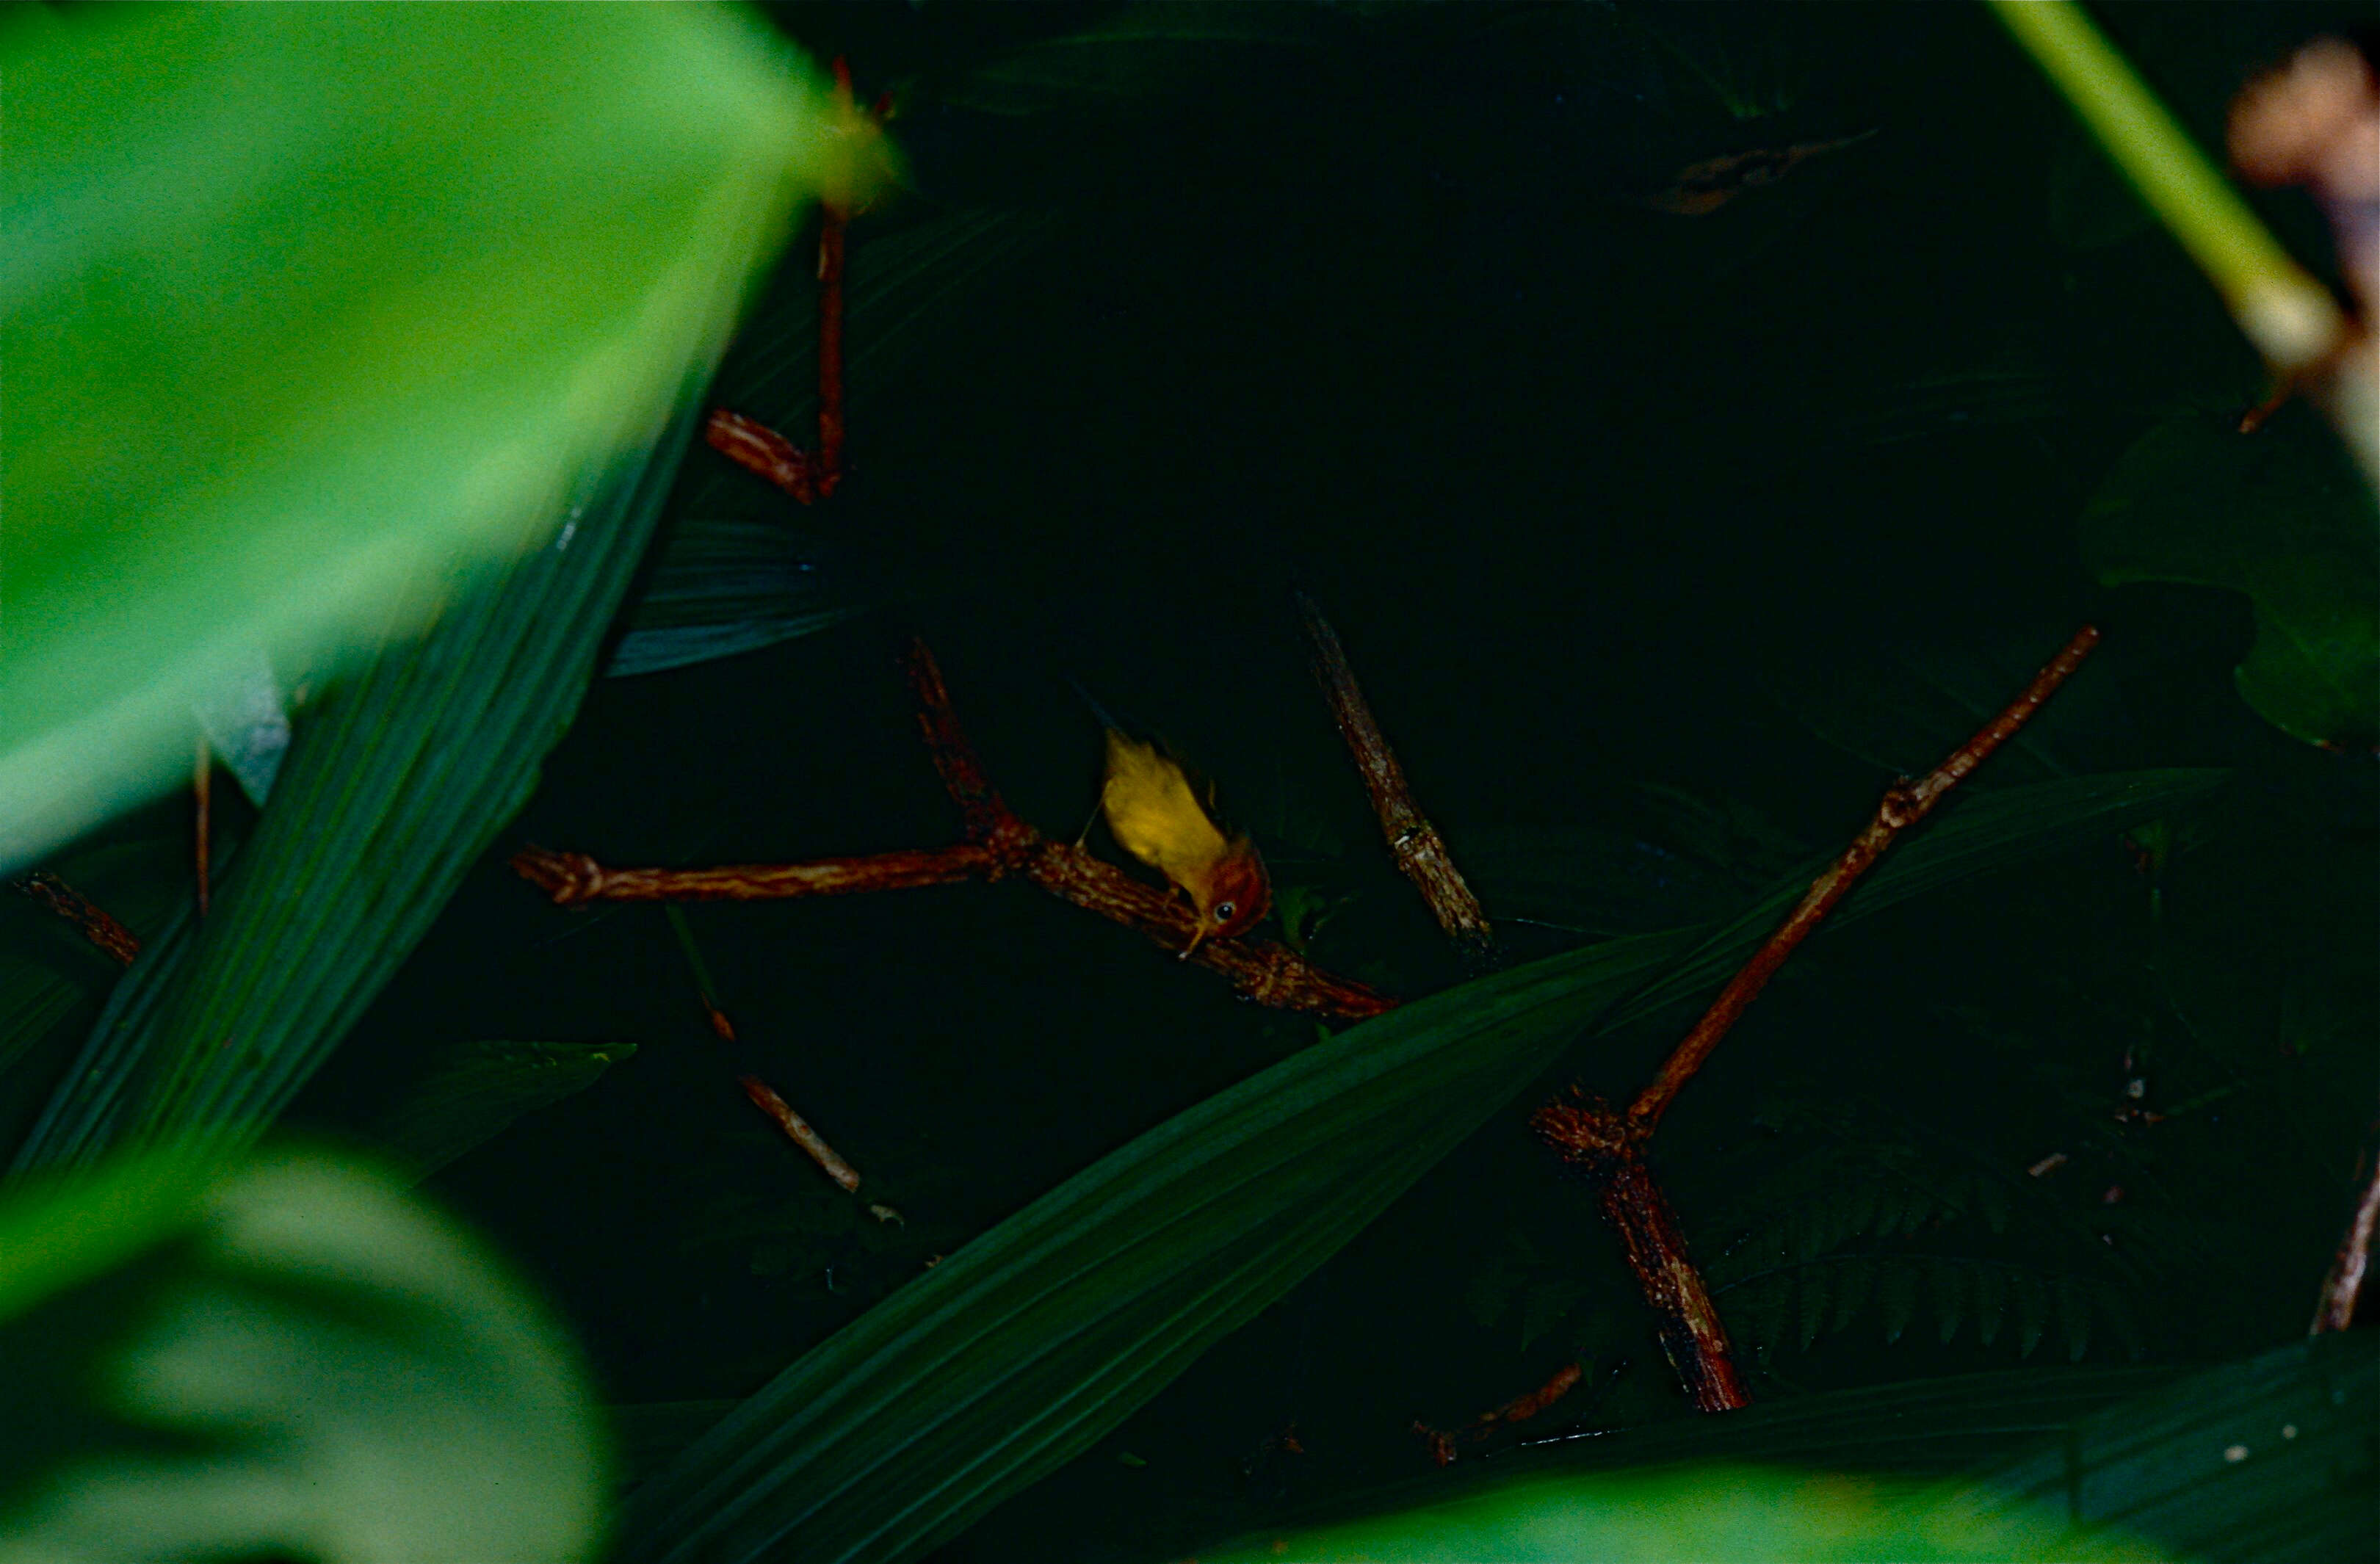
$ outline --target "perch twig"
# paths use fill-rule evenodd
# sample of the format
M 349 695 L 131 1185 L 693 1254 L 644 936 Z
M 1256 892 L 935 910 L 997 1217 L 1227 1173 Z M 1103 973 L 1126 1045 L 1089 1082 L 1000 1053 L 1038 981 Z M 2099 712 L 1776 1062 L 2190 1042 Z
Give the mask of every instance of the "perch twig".
M 961 809 L 966 839 L 953 845 L 786 865 L 746 865 L 707 869 L 609 868 L 587 855 L 528 848 L 515 856 L 512 866 L 564 906 L 602 900 L 760 900 L 866 892 L 1018 875 L 1075 905 L 1141 932 L 1172 952 L 1184 948 L 1196 916 L 1175 899 L 1078 847 L 1049 839 L 1014 813 L 992 785 L 959 725 L 939 668 L 922 642 L 913 644 L 908 661 L 918 721 L 946 789 Z M 1265 1005 L 1354 1021 L 1382 1013 L 1397 1001 L 1358 982 L 1319 969 L 1285 947 L 1262 940 L 1207 940 L 1189 957 L 1190 963 L 1224 975 L 1242 996 Z
M 1536 1417 L 1574 1389 L 1584 1376 L 1584 1365 L 1574 1361 L 1566 1364 L 1536 1388 L 1478 1416 L 1463 1427 L 1450 1431 L 1437 1429 L 1415 1419 L 1413 1429 L 1425 1437 L 1434 1461 L 1443 1467 L 1456 1460 L 1458 1441 L 1480 1442 L 1500 1425 L 1514 1425 Z
M 1480 903 L 1457 867 L 1436 827 L 1420 812 L 1394 752 L 1382 734 L 1356 679 L 1334 628 L 1310 597 L 1301 591 L 1294 596 L 1311 649 L 1313 668 L 1341 734 L 1364 781 L 1392 855 L 1475 974 L 1498 965 L 1492 928 Z
M 739 1084 L 752 1102 L 771 1119 L 833 1181 L 848 1193 L 856 1193 L 861 1182 L 860 1174 L 826 1142 L 783 1097 L 756 1075 L 740 1075 Z

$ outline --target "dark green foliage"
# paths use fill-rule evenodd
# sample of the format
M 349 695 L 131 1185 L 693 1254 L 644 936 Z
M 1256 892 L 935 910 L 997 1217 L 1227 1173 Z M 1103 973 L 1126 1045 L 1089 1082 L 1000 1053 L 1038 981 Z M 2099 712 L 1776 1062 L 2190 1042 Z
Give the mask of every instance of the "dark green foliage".
M 2031 1503 L 2061 1504 L 2079 1527 L 2118 1527 L 2189 1558 L 2244 1564 L 2290 1564 L 2371 1558 L 2380 1524 L 2380 1340 L 2368 1331 L 2317 1338 L 2207 1370 L 2081 1421 L 2066 1437 L 1983 1473 L 1955 1501 L 1990 1514 L 2015 1511 Z
M 364 1129 L 368 1143 L 421 1180 L 500 1134 L 519 1117 L 589 1087 L 613 1064 L 635 1056 L 634 1043 L 566 1044 L 545 1042 L 475 1041 L 438 1050 L 424 1071 Z
M 777 1376 L 637 1494 L 623 1542 L 628 1558 L 685 1561 L 757 1558 L 796 1532 L 816 1558 L 911 1558 L 1104 1435 L 1208 1346 L 1301 1280 L 1556 1058 L 1580 1028 L 1604 1033 L 1699 990 L 1748 955 L 1779 909 L 1800 894 L 1799 881 L 1779 887 L 1755 914 L 1718 926 L 1611 940 L 1445 991 L 1347 1030 L 1180 1114 L 1099 1162 L 892 1295 Z M 2151 776 L 2045 784 L 1981 802 L 1883 867 L 1842 915 L 1852 919 L 2021 855 L 2089 820 L 2106 823 L 2205 788 L 2205 777 Z M 910 1492 L 918 1472 L 949 1470 L 927 1504 Z M 1915 1198 L 1892 1206 L 1894 1222 L 1915 1229 Z M 1906 1272 L 1885 1273 L 1888 1300 Z
M 892 87 L 915 190 L 854 224 L 851 479 L 807 514 L 697 443 L 642 561 L 626 522 L 600 593 L 482 600 L 300 721 L 299 755 L 208 928 L 165 928 L 67 1080 L 34 1154 L 72 1156 L 175 1097 L 251 1124 L 341 1045 L 290 1117 L 355 1134 L 392 1104 L 427 1103 L 449 1150 L 556 1085 L 577 1088 L 450 1163 L 438 1189 L 531 1258 L 632 1414 L 628 1557 L 1142 1560 L 1426 1468 L 1412 1420 L 1453 1427 L 1581 1360 L 1594 1382 L 1534 1422 L 1466 1447 L 1461 1467 L 1786 1457 L 1845 1473 L 1963 1473 L 2118 1400 L 2204 1362 L 2240 1362 L 2302 1330 L 2371 1111 L 2374 852 L 2370 766 L 2280 737 L 2231 680 L 2258 627 L 2237 594 L 2156 582 L 2106 591 L 2077 552 L 2077 515 L 2163 408 L 2252 401 L 2257 370 L 2162 236 L 2090 224 L 2060 107 L 1970 7 L 1279 4 L 785 6 L 796 31 L 850 48 L 863 99 Z M 997 782 L 1026 818 L 1069 834 L 1096 794 L 1098 745 L 1063 677 L 1124 692 L 1211 769 L 1276 867 L 1281 929 L 1312 958 L 1420 1002 L 1354 1030 L 1235 1002 L 1197 972 L 1019 883 L 692 912 L 735 1045 L 706 1034 L 682 958 L 650 908 L 552 910 L 502 867 L 527 842 L 629 864 L 807 859 L 949 842 L 958 823 L 917 744 L 896 655 L 912 630 L 933 644 Z M 1665 1121 L 1652 1154 L 1752 1375 L 1748 1414 L 1689 1419 L 1590 1194 L 1525 1135 L 1524 1110 L 1572 1080 L 1622 1099 L 1888 786 L 1964 739 L 2086 617 L 2107 639 L 2038 721 L 1907 837 L 1769 988 Z M 1417 790 L 1517 956 L 1504 978 L 1473 988 L 1402 879 L 1309 687 L 1285 597 L 1295 580 L 1330 609 Z M 816 293 L 798 242 L 707 398 L 810 440 Z M 2285 7 L 2126 7 L 2110 18 L 2186 64 L 2193 124 L 2322 17 Z M 2261 1498 L 2193 1466 L 2214 1425 L 2173 1424 L 2121 1457 L 2134 1477 L 2188 1469 L 2209 1497 L 2175 1546 L 2266 1536 L 2276 1493 L 2335 1523 L 2293 1474 Z M 112 976 L 70 947 L 38 951 L 12 1092 L 30 1111 Z M 1645 205 L 1697 161 L 1876 132 L 1694 219 Z M 747 1067 L 779 1085 L 866 1173 L 859 1201 L 827 1182 L 735 1089 Z M 2051 1513 L 2120 1513 L 2090 1453 L 2027 1477 Z M 128 916 L 186 901 L 176 843 L 129 878 Z M 455 1071 L 440 1038 L 561 1039 Z M 263 1018 L 219 1061 L 193 1036 L 254 998 Z M 528 790 L 607 634 L 613 671 Z M 517 648 L 466 678 L 463 633 Z M 1574 1422 L 1589 1439 L 1502 1454 Z
M 2029 1357 L 2047 1335 L 2078 1361 L 2090 1347 L 2095 1324 L 2113 1331 L 2116 1350 L 2137 1355 L 2143 1346 L 2139 1319 L 2153 1309 L 2157 1290 L 2180 1281 L 2080 1232 L 2039 1181 L 1911 1130 L 1895 1131 L 1870 1116 L 1820 1109 L 1789 1117 L 1755 1152 L 1719 1164 L 1698 1178 L 1736 1193 L 1697 1228 L 1713 1250 L 1705 1272 L 1735 1339 L 1765 1361 L 1780 1347 L 1806 1352 L 1820 1340 L 1866 1319 L 1895 1343 L 1916 1326 L 1946 1346 L 1963 1332 L 1990 1348 L 2012 1315 L 2011 1346 Z
M 2301 740 L 2364 752 L 2380 745 L 2380 546 L 2373 495 L 2330 434 L 2311 419 L 2286 419 L 2253 442 L 2241 440 L 2223 413 L 2191 410 L 2169 416 L 2123 453 L 2084 511 L 2081 540 L 2085 559 L 2105 583 L 2175 582 L 2241 591 L 2253 606 L 2258 632 L 2236 674 L 2240 693 L 2265 719 Z
M 317 1154 L 284 1152 L 225 1163 L 174 1151 L 118 1157 L 78 1176 L 22 1181 L 0 1206 L 0 1369 L 11 1389 L 10 1415 L 0 1431 L 0 1546 L 15 1556 L 123 1564 L 163 1558 L 304 1557 L 334 1564 L 406 1558 L 563 1558 L 580 1556 L 598 1532 L 606 1467 L 600 1427 L 568 1339 L 480 1244 L 383 1175 Z
M 471 863 L 533 788 L 544 753 L 562 736 L 592 670 L 598 645 L 673 478 L 695 418 L 691 407 L 616 470 L 589 476 L 550 541 L 493 579 L 474 586 L 419 643 L 392 645 L 346 684 L 304 727 L 283 767 L 273 799 L 200 931 L 187 916 L 155 944 L 114 995 L 79 1059 L 18 1154 L 18 1167 L 83 1163 L 116 1141 L 192 1133 L 240 1142 L 261 1134 L 319 1067 L 421 937 Z

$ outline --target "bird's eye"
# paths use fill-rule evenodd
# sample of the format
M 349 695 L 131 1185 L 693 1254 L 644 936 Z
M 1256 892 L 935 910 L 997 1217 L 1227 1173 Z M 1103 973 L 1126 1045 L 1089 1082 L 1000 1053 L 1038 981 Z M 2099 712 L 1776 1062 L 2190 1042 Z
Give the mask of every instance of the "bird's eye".
M 1227 923 L 1236 915 L 1236 904 L 1232 902 L 1228 901 L 1218 903 L 1213 909 L 1214 917 L 1219 924 Z

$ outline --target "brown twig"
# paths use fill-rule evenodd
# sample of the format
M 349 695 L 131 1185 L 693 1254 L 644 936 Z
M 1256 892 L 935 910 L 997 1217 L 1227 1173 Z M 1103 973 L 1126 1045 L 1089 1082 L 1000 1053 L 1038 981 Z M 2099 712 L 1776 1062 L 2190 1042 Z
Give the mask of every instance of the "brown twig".
M 844 272 L 849 208 L 841 202 L 821 200 L 817 272 L 819 294 L 817 443 L 816 453 L 806 453 L 767 425 L 731 411 L 714 409 L 705 426 L 706 441 L 722 454 L 784 491 L 803 505 L 819 503 L 832 494 L 842 479 L 845 426 L 844 364 Z M 853 87 L 847 62 L 839 55 L 833 62 L 835 116 L 839 123 L 850 120 Z
M 777 1123 L 786 1135 L 806 1152 L 830 1178 L 848 1193 L 856 1193 L 862 1181 L 859 1173 L 775 1092 L 757 1076 L 747 1074 L 739 1077 L 739 1083 L 752 1102 Z
M 1628 1110 L 1633 1134 L 1640 1140 L 1649 1135 L 1662 1115 L 1764 986 L 1900 834 L 1924 818 L 1941 797 L 2025 724 L 2041 705 L 2073 672 L 2099 639 L 2095 626 L 2082 627 L 2016 699 L 1922 780 L 1889 788 L 1869 824 L 1823 873 L 1770 937 L 1725 988 Z
M 1412 1427 L 1425 1437 L 1435 1463 L 1443 1467 L 1456 1460 L 1458 1441 L 1477 1443 L 1500 1426 L 1517 1424 L 1536 1417 L 1573 1390 L 1584 1376 L 1584 1365 L 1574 1361 L 1566 1364 L 1536 1388 L 1478 1416 L 1463 1427 L 1450 1431 L 1439 1430 L 1415 1419 Z
M 759 900 L 868 892 L 1017 875 L 1081 908 L 1138 931 L 1178 952 L 1196 930 L 1196 915 L 1179 901 L 1075 845 L 1048 839 L 1014 813 L 990 782 L 957 721 L 938 666 L 922 642 L 912 645 L 909 668 L 920 727 L 945 786 L 962 811 L 966 840 L 948 846 L 786 865 L 750 865 L 692 870 L 606 867 L 587 855 L 528 848 L 513 858 L 513 867 L 564 906 L 601 900 Z M 1395 1000 L 1361 984 L 1318 968 L 1287 948 L 1259 940 L 1203 941 L 1188 960 L 1229 978 L 1236 991 L 1257 1003 L 1348 1020 L 1362 1020 L 1393 1007 Z
M 129 965 L 140 952 L 140 941 L 126 926 L 70 888 L 55 876 L 41 870 L 17 877 L 12 882 L 17 890 L 42 904 L 58 916 L 76 925 L 90 942 L 120 964 Z
M 1338 727 L 1364 781 L 1397 866 L 1417 888 L 1437 919 L 1475 973 L 1497 965 L 1493 932 L 1480 902 L 1461 874 L 1435 826 L 1420 812 L 1396 757 L 1375 720 L 1334 629 L 1312 599 L 1301 591 L 1294 596 L 1309 642 L 1315 675 L 1322 687 Z
M 1667 1109 L 1769 978 L 1892 842 L 2026 722 L 2096 644 L 2098 632 L 2087 624 L 2046 665 L 2018 697 L 1925 778 L 1889 789 L 1876 816 L 1721 992 L 1623 1116 L 1601 1100 L 1578 1093 L 1537 1110 L 1531 1126 L 1566 1158 L 1585 1168 L 1597 1179 L 1603 1215 L 1621 1238 L 1632 1270 L 1658 1316 L 1663 1347 L 1686 1389 L 1702 1411 L 1730 1410 L 1748 1403 L 1722 1324 L 1704 1281 L 1688 1258 L 1682 1230 L 1644 1160 L 1644 1148 Z
M 2357 1312 L 2361 1289 L 2369 1267 L 2375 1235 L 2380 1227 L 2380 1142 L 2376 1142 L 2362 1193 L 2324 1283 L 2310 1335 L 2349 1329 Z
M 1569 1097 L 1540 1109 L 1531 1120 L 1533 1129 L 1566 1159 L 1583 1168 L 1596 1179 L 1602 1214 L 1622 1240 L 1627 1260 L 1657 1317 L 1657 1330 L 1669 1361 L 1698 1411 L 1735 1411 L 1750 1401 L 1736 1368 L 1725 1328 L 1702 1277 L 1688 1258 L 1684 1235 L 1672 1208 L 1652 1176 L 1630 1124 L 1606 1102 L 1574 1090 Z

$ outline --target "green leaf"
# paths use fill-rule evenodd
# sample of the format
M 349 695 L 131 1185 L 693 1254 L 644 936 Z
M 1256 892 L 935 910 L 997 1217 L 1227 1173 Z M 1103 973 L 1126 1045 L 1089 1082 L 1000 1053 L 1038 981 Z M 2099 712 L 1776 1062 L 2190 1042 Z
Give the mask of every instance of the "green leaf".
M 654 673 L 740 654 L 828 628 L 865 611 L 871 595 L 856 564 L 823 533 L 797 523 L 698 518 L 681 523 L 662 552 L 650 584 L 626 616 L 628 628 L 603 671 L 613 678 Z
M 1512 1481 L 1490 1492 L 1312 1531 L 1270 1534 L 1198 1554 L 1219 1564 L 1263 1564 L 1284 1558 L 1321 1564 L 1393 1559 L 1419 1564 L 1469 1564 L 1475 1560 L 1669 1564 L 1681 1559 L 1720 1561 L 2013 1560 L 2153 1560 L 2168 1556 L 2117 1534 L 2073 1538 L 2053 1503 L 1978 1517 L 1890 1486 L 1840 1476 L 1706 1465 L 1686 1472 Z
M 2255 437 L 2241 436 L 2211 416 L 2184 414 L 2150 430 L 2119 458 L 2083 513 L 2082 544 L 2087 564 L 2104 583 L 2167 582 L 2223 588 L 2246 593 L 2255 613 L 2256 636 L 2235 677 L 2240 695 L 2266 721 L 2306 742 L 2360 748 L 2380 742 L 2380 550 L 2372 495 L 2335 441 L 2309 419 L 2282 418 Z
M 2380 1337 L 2364 1330 L 2320 1337 L 2198 1373 L 2082 1422 L 2072 1435 L 1978 1477 L 1962 1498 L 1985 1515 L 2041 1504 L 2064 1505 L 2080 1522 L 2119 1520 L 2128 1530 L 2194 1558 L 2254 1564 L 2306 1564 L 2371 1556 L 2380 1512 Z
M 1690 929 L 1608 942 L 1457 988 L 1352 1028 L 1195 1107 L 1087 1169 L 898 1291 L 785 1370 L 633 1497 L 624 1525 L 624 1559 L 714 1564 L 768 1558 L 796 1536 L 805 1559 L 911 1559 L 1111 1429 L 1208 1346 L 1305 1276 L 1564 1051 L 1582 1026 L 1615 1027 L 1703 990 L 1740 963 L 1803 886 L 1795 882 L 1715 936 Z M 1969 802 L 1879 868 L 1857 914 L 1993 866 L 2092 821 L 2098 829 L 2209 785 L 2204 772 L 2053 783 Z
M 81 1055 L 18 1154 L 18 1166 L 87 1159 L 126 1134 L 201 1134 L 245 1140 L 261 1133 L 325 1059 L 421 937 L 469 866 L 525 800 L 584 692 L 603 631 L 638 555 L 694 419 L 690 409 L 659 444 L 580 501 L 556 540 L 464 598 L 420 643 L 390 649 L 302 721 L 270 802 L 200 929 L 186 918 L 150 947 L 112 997 Z
M 0 1437 L 0 1561 L 133 1562 L 159 1558 L 302 1557 L 327 1564 L 392 1564 L 413 1559 L 565 1559 L 588 1557 L 596 1541 L 605 1467 L 592 1409 L 568 1342 L 477 1243 L 379 1175 L 316 1155 L 277 1154 L 227 1171 L 179 1154 L 113 1159 L 86 1175 L 19 1187 L 0 1208 L 0 1363 L 10 1387 L 10 1416 Z
M 2179 1558 L 2279 1563 L 2368 1557 L 2376 1515 L 2370 1476 L 2380 1461 L 2380 1344 L 2368 1332 L 2328 1336 L 2183 1377 L 2168 1369 L 2034 1369 L 1951 1377 L 1763 1403 L 1724 1417 L 1692 1419 L 1516 1452 L 1495 1464 L 1396 1485 L 1320 1511 L 1339 1518 L 1309 1531 L 1288 1525 L 1225 1547 L 1196 1546 L 1200 1559 L 1870 1558 L 2033 1559 Z M 1923 1489 L 1876 1480 L 1963 1469 L 1956 1485 Z M 1706 1463 L 1669 1477 L 1634 1476 L 1685 1461 Z
M 1952 1378 L 1794 1400 L 1513 1457 L 1507 1473 L 1400 1487 L 1368 1501 L 1369 1517 L 1308 1530 L 1280 1529 L 1230 1546 L 1197 1548 L 1200 1559 L 2232 1559 L 2266 1564 L 2368 1557 L 2379 1515 L 2370 1477 L 2380 1461 L 2380 1345 L 2368 1332 L 2326 1337 L 2178 1379 L 2166 1371 L 2035 1371 Z M 1854 1474 L 1936 1470 L 1945 1454 L 2028 1429 L 2058 1436 L 1955 1486 L 1914 1490 Z M 1653 1469 L 1699 1456 L 1706 1462 L 1763 1461 L 1827 1471 L 1811 1476 L 1733 1464 L 1630 1476 L 1612 1468 Z M 2168 1381 L 2105 1408 L 2107 1395 L 2161 1378 Z
M 370 1142 L 421 1180 L 499 1134 L 521 1116 L 588 1088 L 613 1063 L 634 1056 L 637 1045 L 625 1042 L 589 1043 L 475 1041 L 446 1049 L 363 1130 Z
M 20 863 L 185 770 L 196 704 L 227 693 L 261 651 L 285 670 L 320 667 L 337 648 L 419 626 L 456 595 L 465 562 L 509 558 L 541 540 L 579 477 L 646 437 L 724 338 L 747 280 L 780 236 L 794 195 L 844 176 L 822 88 L 753 20 L 724 7 L 157 7 L 16 9 L 0 31 L 10 99 L 0 341 L 11 383 L 0 452 L 8 478 L 8 611 L 0 648 L 0 867 Z

